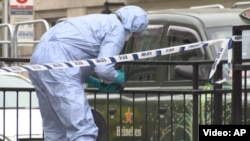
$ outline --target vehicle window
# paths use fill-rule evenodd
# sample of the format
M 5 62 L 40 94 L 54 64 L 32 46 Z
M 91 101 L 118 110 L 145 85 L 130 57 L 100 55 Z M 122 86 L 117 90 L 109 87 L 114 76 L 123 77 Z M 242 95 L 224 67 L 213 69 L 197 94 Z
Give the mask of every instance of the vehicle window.
M 224 27 L 222 28 L 212 28 L 208 30 L 210 32 L 208 32 L 212 40 L 215 39 L 219 39 L 228 38 L 232 37 L 232 27 Z M 242 33 L 242 48 L 243 46 L 242 51 L 242 57 L 243 59 L 247 59 L 248 58 L 249 60 L 250 52 L 250 48 L 249 50 L 250 44 L 250 39 L 249 41 L 250 34 L 250 30 L 244 30 Z M 220 46 L 218 45 L 216 46 L 215 44 L 215 54 L 219 51 Z M 223 59 L 227 59 L 227 53 L 225 52 L 223 56 Z M 213 56 L 215 57 L 215 55 Z
M 207 31 L 209 39 L 212 40 L 227 38 L 230 38 L 232 35 L 232 27 L 214 27 L 212 28 L 208 28 Z M 211 46 L 211 51 L 214 58 L 216 57 L 216 55 L 220 48 L 220 44 L 213 44 L 215 45 Z M 226 54 L 228 53 L 226 53 L 224 54 L 223 59 L 227 59 L 227 55 L 225 55 Z
M 160 43 L 163 31 L 163 25 L 149 25 L 146 31 L 144 31 L 141 35 L 132 37 L 131 42 L 133 43 L 129 46 L 130 50 L 129 53 L 134 53 L 143 51 L 156 49 L 160 48 Z M 153 81 L 156 79 L 157 67 L 156 65 L 126 65 L 127 77 L 127 81 Z M 156 60 L 158 59 L 155 57 L 153 58 L 144 59 L 143 61 Z
M 212 27 L 214 28 L 209 28 L 207 29 L 209 38 L 211 40 L 220 39 L 228 37 L 231 37 L 232 35 L 232 27 Z
M 167 34 L 167 38 L 169 42 L 169 46 L 171 47 L 176 46 L 187 44 L 189 44 L 201 41 L 201 40 L 198 34 L 195 30 L 189 28 L 177 26 L 170 26 Z M 199 49 L 189 50 L 191 51 L 186 51 L 174 54 L 170 54 L 169 56 L 169 60 L 172 61 L 186 61 L 203 60 L 204 58 L 204 49 L 200 48 Z M 182 80 L 185 79 L 176 74 L 176 69 L 177 65 L 171 65 L 169 68 L 169 74 L 166 76 L 168 77 L 167 80 Z
M 245 59 L 249 59 L 250 57 L 250 39 L 249 41 L 250 34 L 250 30 L 244 30 L 242 33 L 242 37 L 243 35 L 242 40 L 242 48 L 243 46 L 242 51 L 242 58 Z
M 206 31 L 208 31 L 208 34 L 211 40 L 218 39 L 228 38 L 232 37 L 232 28 L 231 26 L 229 27 L 222 27 L 210 28 Z M 249 59 L 250 53 L 250 39 L 249 41 L 250 34 L 250 30 L 246 30 L 242 31 L 242 58 L 245 59 Z M 220 44 L 216 44 L 211 47 L 211 51 L 213 52 L 214 59 L 215 58 L 217 53 L 219 52 Z M 223 74 L 224 76 L 222 77 L 226 77 L 226 76 L 228 72 L 228 66 L 229 65 L 225 64 L 223 66 L 224 73 Z M 222 60 L 226 60 L 228 59 L 228 55 L 227 50 L 226 50 L 223 55 L 223 56 Z M 231 74 L 229 74 L 229 78 L 231 78 Z
M 174 26 L 170 26 L 169 31 L 168 29 L 167 37 L 169 41 L 170 47 L 175 46 L 183 45 L 185 44 L 189 44 L 197 42 L 201 41 L 200 40 L 198 33 L 192 29 L 187 28 L 183 27 Z M 169 60 L 174 61 L 184 61 L 189 60 L 192 58 L 202 57 L 204 53 L 202 48 L 201 48 L 193 50 L 187 51 L 185 51 L 180 53 L 172 54 L 170 55 L 171 59 Z M 203 54 L 200 54 L 201 53 Z

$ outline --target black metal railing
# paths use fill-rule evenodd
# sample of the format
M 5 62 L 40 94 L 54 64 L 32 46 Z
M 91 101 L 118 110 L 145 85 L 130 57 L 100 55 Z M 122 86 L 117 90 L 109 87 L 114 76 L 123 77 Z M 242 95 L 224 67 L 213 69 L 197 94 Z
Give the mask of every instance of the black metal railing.
M 213 63 L 213 61 L 195 62 L 181 62 L 180 65 L 192 65 L 194 69 L 193 79 L 193 83 L 190 89 L 180 89 L 172 90 L 164 89 L 152 90 L 125 88 L 121 93 L 113 94 L 100 93 L 98 90 L 90 88 L 86 88 L 86 93 L 90 103 L 93 108 L 93 112 L 97 125 L 100 129 L 98 141 L 118 141 L 129 140 L 137 141 L 141 140 L 145 141 L 156 140 L 154 141 L 169 140 L 173 141 L 178 140 L 194 141 L 198 140 L 198 126 L 201 124 L 207 125 L 212 124 L 231 124 L 233 112 L 232 109 L 232 89 L 229 88 L 225 89 L 219 86 L 210 87 L 209 89 L 200 88 L 199 85 L 198 72 L 199 64 Z M 10 120 L 6 113 L 10 110 L 14 111 L 12 116 L 14 116 L 12 123 L 16 123 L 16 127 L 13 127 L 15 136 L 25 139 L 37 138 L 37 140 L 42 139 L 43 135 L 42 131 L 40 131 L 40 137 L 38 134 L 34 135 L 35 131 L 34 127 L 31 124 L 36 120 L 31 118 L 38 109 L 31 104 L 21 107 L 7 108 L 4 104 L 6 100 L 6 96 L 10 93 L 17 97 L 11 101 L 17 106 L 21 104 L 16 101 L 20 100 L 20 96 L 25 92 L 29 94 L 29 103 L 33 103 L 30 101 L 34 95 L 34 88 L 0 88 L 0 97 L 4 97 L 1 100 L 3 104 L 1 110 L 2 126 L 0 130 L 5 131 L 11 127 L 6 122 L 7 118 Z M 248 102 L 249 98 L 248 94 L 250 90 L 246 86 L 242 88 L 243 92 L 242 97 L 243 101 L 242 106 L 242 124 L 249 124 L 250 116 L 248 111 L 250 106 Z M 24 137 L 21 131 L 24 127 L 20 125 L 25 122 L 28 122 L 28 133 Z M 179 63 L 177 62 L 156 62 L 152 62 L 156 65 L 175 65 Z M 27 114 L 26 118 L 28 121 L 21 121 L 24 119 L 18 119 L 25 109 Z M 215 77 L 221 78 L 221 70 L 218 70 Z M 7 138 L 7 132 L 3 132 L 2 136 Z M 37 126 L 43 126 L 38 121 Z M 217 69 L 222 69 L 219 64 Z M 144 64 L 150 62 L 138 62 Z
M 164 90 L 160 91 L 130 90 L 125 90 L 120 94 L 107 94 L 101 93 L 96 90 L 91 89 L 86 91 L 91 105 L 101 116 L 98 120 L 101 121 L 105 121 L 105 123 L 98 123 L 101 129 L 107 131 L 101 132 L 106 134 L 101 136 L 106 138 L 107 141 L 124 140 L 128 140 L 128 139 L 136 141 L 141 140 L 147 141 L 152 140 L 158 141 L 163 140 L 171 140 L 171 141 L 183 139 L 192 141 L 198 139 L 192 135 L 195 129 L 193 128 L 198 128 L 199 124 L 207 125 L 219 123 L 214 117 L 217 114 L 214 109 L 216 98 L 214 94 L 214 90 L 198 90 L 172 91 Z M 3 121 L 2 131 L 4 131 L 10 127 L 9 125 L 5 125 L 4 121 L 6 121 L 6 113 L 10 110 L 14 110 L 15 119 L 16 125 L 14 133 L 21 138 L 21 131 L 24 127 L 20 126 L 20 123 L 26 122 L 29 124 L 25 128 L 29 127 L 29 135 L 26 135 L 27 138 L 34 138 L 31 123 L 32 119 L 35 108 L 29 107 L 23 107 L 9 108 L 4 105 L 1 109 L 3 113 Z M 231 99 L 232 90 L 218 90 L 222 97 L 222 114 L 220 115 L 221 123 L 219 124 L 230 124 L 232 120 Z M 26 91 L 26 92 L 31 94 L 35 89 L 4 88 L 0 88 L 1 94 L 5 95 L 3 99 L 3 104 L 8 92 L 15 92 L 17 97 L 15 101 L 12 102 L 19 106 L 18 101 L 19 97 L 18 93 Z M 247 101 L 244 100 L 243 121 L 244 124 L 249 124 L 250 116 L 248 112 L 250 106 Z M 27 117 L 28 121 L 22 121 L 19 119 L 20 115 L 24 109 L 28 111 Z M 198 103 L 198 111 L 196 114 L 193 110 L 195 103 Z M 193 116 L 197 115 L 198 122 L 193 122 Z M 198 97 L 197 101 L 193 98 L 194 96 Z M 36 126 L 42 126 L 39 122 Z M 41 138 L 43 135 L 41 131 Z M 245 90 L 245 91 L 249 92 L 249 90 Z M 104 127 L 100 126 L 107 125 Z

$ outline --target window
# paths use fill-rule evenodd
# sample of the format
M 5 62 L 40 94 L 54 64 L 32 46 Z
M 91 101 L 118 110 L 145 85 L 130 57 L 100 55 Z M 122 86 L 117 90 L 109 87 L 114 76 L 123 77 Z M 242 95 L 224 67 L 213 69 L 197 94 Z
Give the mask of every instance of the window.
M 201 40 L 198 34 L 195 30 L 189 28 L 177 26 L 170 26 L 167 34 L 167 38 L 169 42 L 169 45 L 170 47 L 182 45 L 189 44 L 201 41 Z M 170 54 L 169 57 L 169 61 L 189 61 L 200 60 L 204 60 L 204 49 L 200 48 L 192 50 L 173 54 Z M 169 73 L 167 76 L 167 80 L 182 80 L 187 79 L 177 74 L 176 69 L 184 68 L 185 66 L 185 70 L 186 70 L 190 69 L 190 73 L 192 68 L 193 67 L 189 66 L 173 65 L 169 67 Z
M 160 48 L 160 44 L 163 31 L 163 25 L 149 25 L 146 31 L 141 35 L 132 37 L 130 45 L 128 42 L 130 50 L 129 53 L 134 53 L 143 51 L 156 49 Z M 155 81 L 157 72 L 157 66 L 155 65 L 126 65 L 127 77 L 127 81 Z M 154 58 L 150 58 L 142 60 L 139 61 L 144 61 L 157 60 L 157 58 L 155 56 Z
M 167 37 L 169 41 L 170 46 L 177 46 L 187 44 L 189 44 L 201 41 L 197 32 L 192 29 L 187 28 L 183 27 L 174 26 L 170 26 L 169 30 L 168 31 Z M 174 54 L 170 55 L 171 57 L 170 61 L 183 61 L 190 60 L 193 58 L 202 57 L 204 53 L 203 54 L 203 49 L 199 49 L 192 50 Z

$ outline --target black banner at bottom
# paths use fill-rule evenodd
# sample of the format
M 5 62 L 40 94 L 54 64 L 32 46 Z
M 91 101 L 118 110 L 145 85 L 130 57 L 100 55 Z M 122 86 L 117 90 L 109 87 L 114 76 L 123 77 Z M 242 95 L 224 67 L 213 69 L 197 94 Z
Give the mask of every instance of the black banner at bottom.
M 211 141 L 211 139 L 240 139 L 240 141 L 249 141 L 250 139 L 250 125 L 199 125 L 199 141 Z

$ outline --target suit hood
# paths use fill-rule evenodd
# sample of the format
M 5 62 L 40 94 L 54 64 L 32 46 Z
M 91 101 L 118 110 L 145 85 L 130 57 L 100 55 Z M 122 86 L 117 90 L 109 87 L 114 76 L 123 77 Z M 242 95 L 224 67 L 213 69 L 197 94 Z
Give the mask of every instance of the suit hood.
M 121 20 L 122 23 L 125 29 L 125 30 L 128 34 L 133 33 L 141 33 L 146 29 L 148 25 L 148 21 L 147 14 L 144 10 L 137 6 L 126 6 L 117 10 L 115 13 Z

